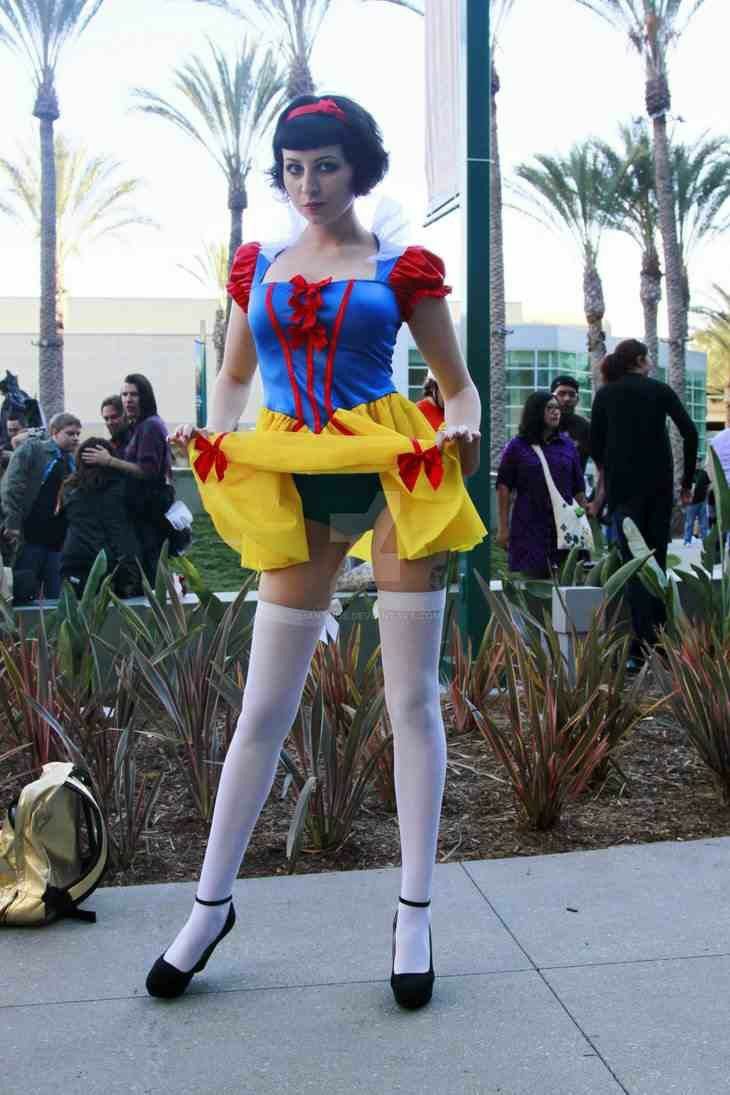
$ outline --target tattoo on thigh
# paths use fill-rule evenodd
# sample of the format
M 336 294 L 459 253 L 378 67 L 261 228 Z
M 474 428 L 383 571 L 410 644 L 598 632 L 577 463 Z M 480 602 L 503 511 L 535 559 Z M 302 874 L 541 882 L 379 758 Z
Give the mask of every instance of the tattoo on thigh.
M 443 562 L 435 564 L 430 571 L 429 580 L 429 588 L 434 591 L 442 589 L 445 585 L 448 566 L 448 559 Z

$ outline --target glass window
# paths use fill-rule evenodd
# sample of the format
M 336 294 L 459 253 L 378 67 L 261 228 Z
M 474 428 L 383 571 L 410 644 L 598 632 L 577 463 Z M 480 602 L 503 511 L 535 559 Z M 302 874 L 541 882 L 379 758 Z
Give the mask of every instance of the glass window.
M 534 368 L 530 367 L 514 367 L 510 366 L 507 370 L 507 375 L 506 377 L 508 386 L 520 386 L 525 387 L 534 386 L 535 375 L 534 374 Z
M 558 351 L 538 351 L 538 365 L 542 367 L 547 367 L 554 371 L 560 370 L 560 357 Z

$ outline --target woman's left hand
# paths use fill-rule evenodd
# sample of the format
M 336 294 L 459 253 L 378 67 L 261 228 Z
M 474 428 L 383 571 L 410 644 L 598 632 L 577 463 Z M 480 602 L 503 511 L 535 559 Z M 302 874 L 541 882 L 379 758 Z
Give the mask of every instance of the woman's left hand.
M 109 466 L 113 458 L 112 454 L 106 449 L 101 446 L 85 449 L 81 457 L 84 463 L 90 465 Z
M 481 432 L 464 425 L 441 427 L 436 436 L 436 445 L 441 450 L 446 442 L 456 442 L 459 447 L 460 461 L 464 478 L 472 475 L 478 470 L 480 459 Z

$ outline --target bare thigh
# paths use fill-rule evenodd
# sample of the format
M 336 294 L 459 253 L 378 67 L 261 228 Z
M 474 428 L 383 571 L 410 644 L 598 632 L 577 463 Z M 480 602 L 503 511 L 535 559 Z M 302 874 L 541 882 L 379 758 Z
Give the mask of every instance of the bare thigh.
M 398 559 L 396 531 L 392 516 L 387 508 L 380 513 L 375 524 L 373 536 L 373 568 L 376 585 L 379 590 L 395 592 L 425 592 L 443 589 L 445 585 L 448 565 L 448 552 L 443 552 L 415 560 Z
M 323 610 L 329 607 L 335 588 L 338 574 L 351 542 L 333 541 L 330 528 L 318 522 L 305 520 L 310 557 L 308 562 L 261 573 L 258 592 L 261 600 L 294 608 L 309 610 Z

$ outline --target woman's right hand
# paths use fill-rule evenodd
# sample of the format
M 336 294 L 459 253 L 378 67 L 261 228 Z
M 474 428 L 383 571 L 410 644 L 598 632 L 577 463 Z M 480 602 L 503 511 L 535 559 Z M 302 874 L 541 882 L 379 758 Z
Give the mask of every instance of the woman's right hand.
M 206 427 L 200 428 L 188 423 L 179 425 L 174 434 L 168 437 L 169 443 L 176 446 L 186 453 L 189 444 L 193 437 L 197 435 L 208 436 L 213 432 Z

